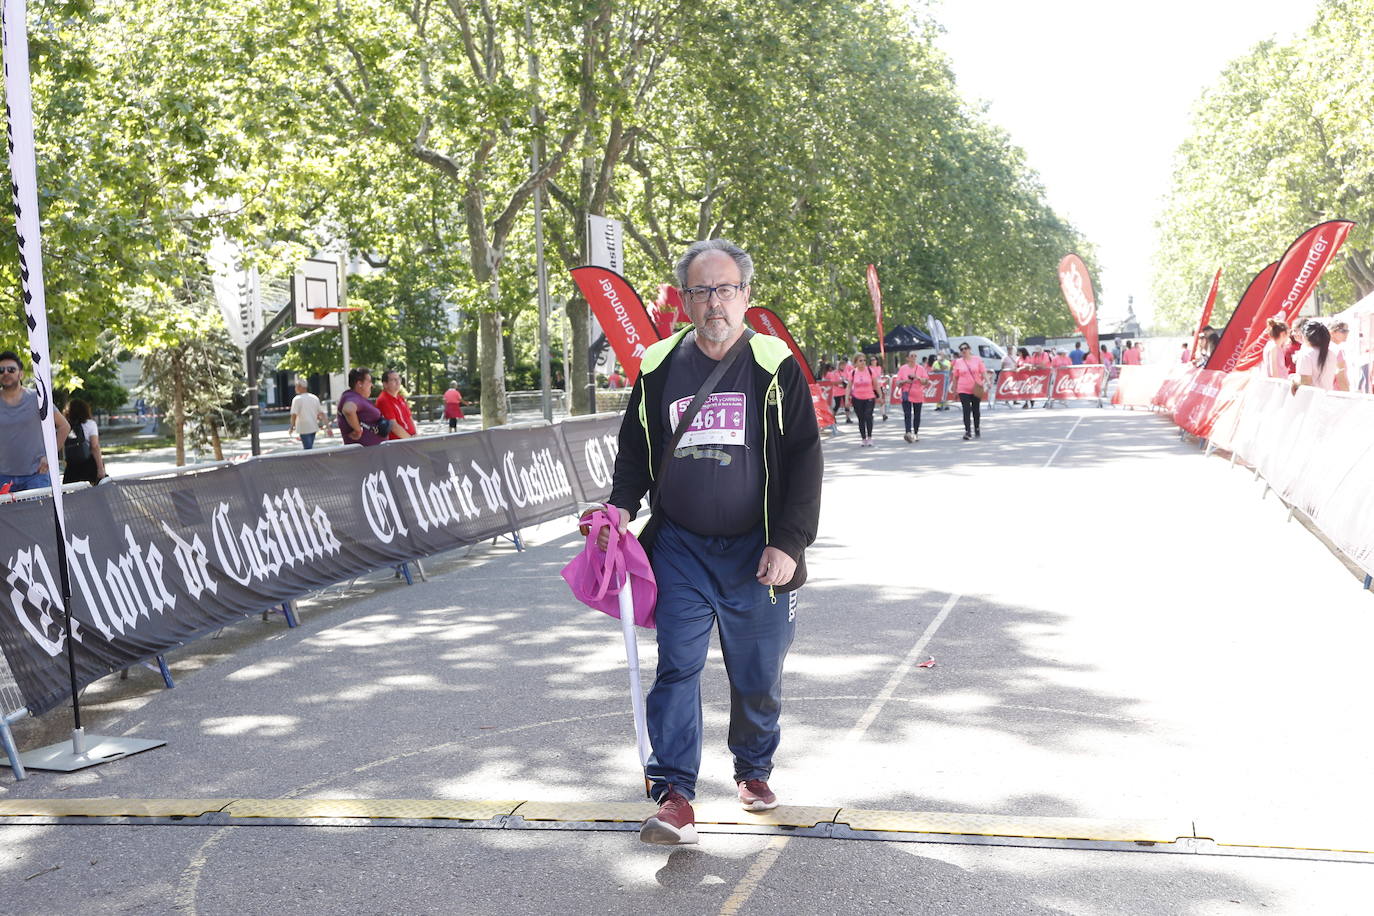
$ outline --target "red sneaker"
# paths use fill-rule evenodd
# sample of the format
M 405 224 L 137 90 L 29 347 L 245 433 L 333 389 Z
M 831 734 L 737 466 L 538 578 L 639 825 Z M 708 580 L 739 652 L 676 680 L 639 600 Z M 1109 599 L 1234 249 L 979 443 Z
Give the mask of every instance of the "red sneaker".
M 646 819 L 641 825 L 640 838 L 642 842 L 660 845 L 674 845 L 697 844 L 698 838 L 694 822 L 694 813 L 689 800 L 682 795 L 670 789 L 669 793 L 664 797 L 656 814 Z
M 775 793 L 771 791 L 766 781 L 761 779 L 749 779 L 738 783 L 739 798 L 743 809 L 751 811 L 761 811 L 773 809 L 779 804 Z

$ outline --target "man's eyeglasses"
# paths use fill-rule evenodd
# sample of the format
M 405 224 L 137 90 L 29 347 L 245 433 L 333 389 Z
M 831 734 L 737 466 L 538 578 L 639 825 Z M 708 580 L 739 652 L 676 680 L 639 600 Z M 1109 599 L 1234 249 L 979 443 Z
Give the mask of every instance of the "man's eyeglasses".
M 19 367 L 15 366 L 0 366 L 0 374 L 20 373 Z
M 740 284 L 725 284 L 717 286 L 701 286 L 686 288 L 683 292 L 687 300 L 694 305 L 706 304 L 713 294 L 722 303 L 731 301 L 746 288 L 747 284 Z

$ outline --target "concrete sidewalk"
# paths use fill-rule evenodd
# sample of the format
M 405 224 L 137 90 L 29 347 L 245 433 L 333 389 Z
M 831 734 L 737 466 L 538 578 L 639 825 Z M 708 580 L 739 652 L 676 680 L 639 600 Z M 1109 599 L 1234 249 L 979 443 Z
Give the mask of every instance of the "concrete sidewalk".
M 1170 424 L 1149 414 L 1079 408 L 990 413 L 981 440 L 962 442 L 957 412 L 928 414 L 919 444 L 902 444 L 899 417 L 877 427 L 878 449 L 860 449 L 850 425 L 828 444 L 824 514 L 788 668 L 783 744 L 773 782 L 786 805 L 1128 822 L 1161 819 L 1264 847 L 1295 847 L 1289 859 L 822 839 L 738 832 L 705 834 L 700 849 L 644 848 L 627 832 L 314 826 L 88 826 L 0 823 L 0 891 L 14 912 L 620 912 L 1263 913 L 1366 912 L 1374 870 L 1316 850 L 1374 851 L 1373 804 L 1364 785 L 1374 757 L 1360 714 L 1374 599 L 1328 550 L 1244 473 L 1179 441 Z M 303 604 L 299 629 L 252 619 L 169 656 L 179 686 L 167 692 L 150 671 L 102 681 L 85 691 L 90 731 L 167 738 L 168 747 L 79 773 L 0 782 L 1 798 L 395 798 L 617 803 L 641 801 L 617 624 L 573 603 L 557 572 L 578 547 L 568 521 L 528 531 L 523 554 L 502 542 L 425 561 L 431 580 L 408 588 L 388 572 L 369 575 L 346 594 Z M 733 790 L 723 736 L 729 701 L 717 652 L 703 680 L 708 735 L 700 789 L 703 808 L 728 809 Z M 68 715 L 60 710 L 16 728 L 23 749 L 65 737 Z M 640 655 L 653 667 L 652 637 L 644 637 Z

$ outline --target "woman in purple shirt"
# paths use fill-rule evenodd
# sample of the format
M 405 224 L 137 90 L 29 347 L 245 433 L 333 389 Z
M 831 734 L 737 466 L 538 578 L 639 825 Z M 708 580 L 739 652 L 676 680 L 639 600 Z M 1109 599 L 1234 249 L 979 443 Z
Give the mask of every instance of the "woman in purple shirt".
M 339 398 L 338 415 L 338 424 L 345 443 L 372 446 L 381 444 L 387 438 L 376 433 L 376 425 L 382 418 L 381 412 L 368 397 L 372 388 L 372 376 L 369 369 L 361 367 L 350 369 L 348 379 L 350 388 Z

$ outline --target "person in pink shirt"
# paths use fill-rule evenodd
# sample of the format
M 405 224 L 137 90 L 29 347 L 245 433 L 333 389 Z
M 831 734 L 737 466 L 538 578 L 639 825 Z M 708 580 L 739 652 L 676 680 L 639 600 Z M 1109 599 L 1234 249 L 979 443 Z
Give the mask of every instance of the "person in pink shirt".
M 1264 347 L 1261 364 L 1267 377 L 1274 378 L 1288 378 L 1289 372 L 1284 356 L 1289 340 L 1289 330 L 1285 321 L 1270 316 L 1267 320 L 1269 338 Z
M 954 383 L 961 405 L 965 430 L 964 441 L 981 436 L 980 423 L 980 398 L 975 393 L 975 389 L 985 385 L 986 369 L 981 359 L 973 355 L 970 347 L 967 343 L 959 345 L 959 354 L 951 368 Z
M 826 363 L 823 367 L 822 382 L 826 387 L 832 406 L 832 411 L 837 420 L 843 407 L 847 423 L 851 421 L 845 400 L 845 392 L 848 384 L 842 371 Z
M 1122 352 L 1121 364 L 1124 366 L 1141 365 L 1141 350 L 1131 341 L 1127 341 Z
M 1187 343 L 1183 343 L 1180 358 L 1180 362 L 1184 364 L 1191 362 L 1191 346 Z
M 1099 354 L 1090 351 L 1085 353 L 1083 360 L 1083 364 L 1088 365 L 1098 365 L 1102 364 L 1101 358 Z
M 909 443 L 917 442 L 924 398 L 923 392 L 925 383 L 929 380 L 929 370 L 920 361 L 915 351 L 908 352 L 907 362 L 898 371 L 896 379 L 900 392 L 905 428 L 904 440 Z
M 1051 368 L 1064 368 L 1072 365 L 1072 359 L 1066 354 L 1057 349 L 1053 358 L 1050 363 Z
M 862 447 L 871 447 L 874 409 L 878 392 L 878 380 L 882 372 L 878 367 L 869 365 L 868 358 L 861 354 L 855 358 L 854 370 L 850 378 L 850 398 L 859 422 Z

